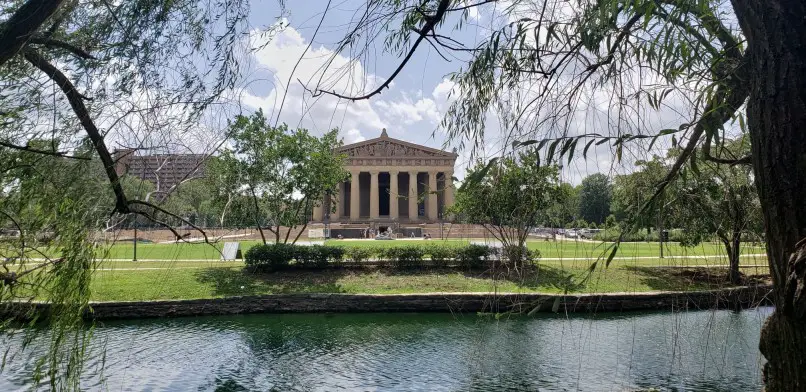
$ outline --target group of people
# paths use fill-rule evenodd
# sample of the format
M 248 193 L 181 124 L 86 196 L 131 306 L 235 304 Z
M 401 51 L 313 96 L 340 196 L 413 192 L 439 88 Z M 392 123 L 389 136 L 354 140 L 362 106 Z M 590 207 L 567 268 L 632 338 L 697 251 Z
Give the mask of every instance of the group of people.
M 371 239 L 372 238 L 376 238 L 376 235 L 384 236 L 388 236 L 391 234 L 389 229 L 381 231 L 375 229 L 371 227 L 368 227 L 362 230 L 362 234 L 363 238 Z M 428 240 L 433 239 L 431 235 L 426 232 L 423 236 L 423 240 Z M 413 231 L 409 234 L 411 238 L 416 238 L 415 234 Z M 335 238 L 340 239 L 344 239 L 343 235 L 340 234 Z

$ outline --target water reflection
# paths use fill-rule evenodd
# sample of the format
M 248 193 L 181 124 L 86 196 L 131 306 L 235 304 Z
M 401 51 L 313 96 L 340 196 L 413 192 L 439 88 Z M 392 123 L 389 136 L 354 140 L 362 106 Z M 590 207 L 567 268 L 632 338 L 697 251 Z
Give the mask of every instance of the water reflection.
M 759 390 L 761 360 L 757 348 L 760 328 L 769 308 L 739 312 L 715 311 L 568 316 L 554 315 L 503 320 L 423 314 L 308 315 L 257 315 L 115 322 L 99 325 L 93 338 L 93 355 L 81 386 L 89 390 L 204 391 L 290 390 L 309 391 L 353 390 L 427 390 L 434 391 L 549 390 L 615 391 L 654 388 L 673 391 L 694 390 L 724 391 Z M 34 364 L 31 351 L 15 357 L 0 376 L 0 390 L 30 389 L 28 378 Z M 5 337 L 2 348 L 17 348 L 19 337 Z

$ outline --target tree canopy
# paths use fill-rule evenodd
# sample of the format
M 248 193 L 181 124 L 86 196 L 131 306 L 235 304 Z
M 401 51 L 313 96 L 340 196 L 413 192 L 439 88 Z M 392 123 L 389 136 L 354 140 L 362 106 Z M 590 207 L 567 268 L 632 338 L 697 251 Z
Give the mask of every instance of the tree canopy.
M 531 229 L 550 220 L 549 213 L 550 208 L 563 201 L 564 194 L 561 189 L 557 166 L 541 166 L 538 161 L 536 151 L 524 151 L 515 156 L 507 157 L 492 164 L 479 164 L 468 172 L 466 180 L 458 191 L 453 211 L 464 221 L 482 225 L 506 247 L 513 247 L 520 252 Z M 520 256 L 513 261 L 520 263 Z
M 222 195 L 228 198 L 238 194 L 246 195 L 252 202 L 251 217 L 266 242 L 262 229 L 267 228 L 275 237 L 276 242 L 287 242 L 293 229 L 300 225 L 307 225 L 313 207 L 323 204 L 324 195 L 335 193 L 339 184 L 347 179 L 349 173 L 343 169 L 344 157 L 334 152 L 342 143 L 337 139 L 338 131 L 333 130 L 320 137 L 313 136 L 305 129 L 291 130 L 284 124 L 277 127 L 270 126 L 261 110 L 250 116 L 239 116 L 231 123 L 229 131 L 233 145 L 231 149 L 224 150 L 221 154 L 211 176 L 223 191 Z M 285 235 L 280 231 L 286 227 Z M 297 241 L 299 234 L 292 240 Z
M 582 181 L 579 193 L 579 217 L 588 222 L 599 224 L 604 223 L 611 210 L 612 186 L 608 177 L 600 172 L 586 177 Z

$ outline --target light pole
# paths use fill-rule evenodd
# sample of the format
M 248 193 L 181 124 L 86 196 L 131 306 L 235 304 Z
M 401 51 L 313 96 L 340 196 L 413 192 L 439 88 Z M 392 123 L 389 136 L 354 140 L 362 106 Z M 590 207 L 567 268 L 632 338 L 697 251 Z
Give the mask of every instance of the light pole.
M 132 214 L 133 218 L 134 233 L 133 240 L 133 261 L 137 261 L 137 216 Z

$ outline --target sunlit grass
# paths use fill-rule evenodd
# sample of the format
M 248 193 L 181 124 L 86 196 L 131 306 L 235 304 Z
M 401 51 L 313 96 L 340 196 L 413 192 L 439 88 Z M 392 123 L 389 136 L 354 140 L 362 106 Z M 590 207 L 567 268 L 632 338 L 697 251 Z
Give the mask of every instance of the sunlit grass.
M 126 301 L 172 299 L 214 298 L 231 296 L 288 293 L 350 293 L 381 294 L 443 292 L 466 292 L 561 293 L 567 289 L 569 293 L 594 293 L 703 290 L 724 287 L 725 268 L 699 268 L 700 274 L 712 275 L 713 281 L 705 281 L 688 276 L 690 269 L 645 267 L 633 265 L 623 265 L 597 269 L 584 284 L 580 284 L 588 271 L 582 266 L 541 265 L 538 271 L 521 277 L 502 278 L 503 274 L 496 274 L 496 279 L 484 271 L 465 271 L 445 269 L 403 272 L 370 268 L 366 269 L 343 269 L 316 271 L 289 271 L 266 274 L 247 273 L 240 263 L 231 262 L 190 265 L 177 262 L 173 264 L 153 263 L 164 267 L 160 269 L 103 269 L 96 272 L 92 285 L 92 299 L 98 301 Z M 767 272 L 765 268 L 743 270 L 749 275 Z M 125 266 L 116 264 L 120 268 Z
M 439 292 L 496 292 L 587 293 L 640 292 L 664 290 L 696 290 L 722 287 L 728 260 L 720 244 L 707 243 L 687 248 L 675 243 L 664 244 L 664 259 L 659 258 L 660 246 L 656 243 L 623 243 L 609 267 L 603 265 L 611 244 L 579 241 L 550 241 L 534 240 L 527 243 L 531 249 L 540 250 L 540 271 L 518 278 L 502 278 L 503 274 L 492 276 L 485 271 L 431 270 L 404 272 L 373 268 L 363 269 L 332 269 L 320 271 L 291 271 L 268 274 L 245 273 L 243 261 L 221 261 L 219 250 L 223 244 L 138 244 L 138 262 L 131 261 L 133 250 L 132 243 L 118 243 L 102 249 L 102 258 L 92 284 L 92 299 L 98 301 L 122 301 L 205 298 L 282 293 L 356 293 L 379 294 Z M 417 246 L 436 243 L 451 246 L 462 246 L 471 241 L 470 240 L 408 240 L 402 241 L 344 240 L 326 241 L 328 245 L 351 247 Z M 768 273 L 763 247 L 745 246 L 741 262 L 745 275 L 764 275 Z M 703 274 L 715 276 L 712 280 L 693 279 L 690 275 L 695 268 Z M 241 241 L 241 250 L 244 252 L 261 241 Z M 596 261 L 598 267 L 588 276 L 589 268 Z

